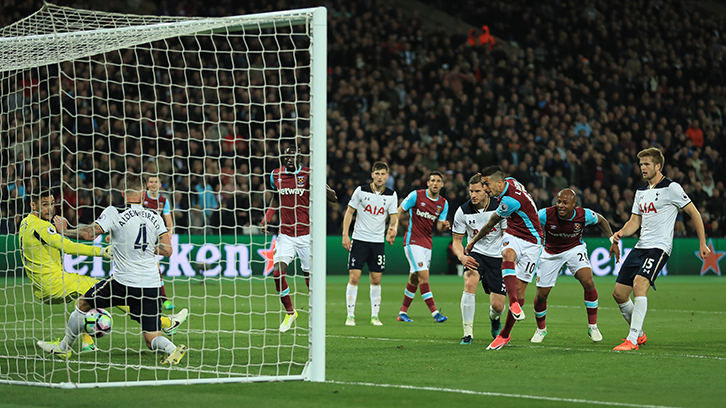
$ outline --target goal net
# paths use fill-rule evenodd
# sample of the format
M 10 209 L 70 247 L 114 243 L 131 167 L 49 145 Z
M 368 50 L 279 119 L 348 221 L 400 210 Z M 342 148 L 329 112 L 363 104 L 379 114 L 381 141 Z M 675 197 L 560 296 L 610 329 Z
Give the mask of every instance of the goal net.
M 324 381 L 325 320 L 326 12 L 325 7 L 232 17 L 198 18 L 129 15 L 86 11 L 46 4 L 40 11 L 0 31 L 0 248 L 0 383 L 66 387 L 84 387 L 283 380 Z M 113 316 L 112 334 L 95 340 L 95 350 L 83 352 L 80 337 L 67 360 L 42 352 L 36 341 L 53 341 L 63 337 L 68 318 L 75 306 L 69 277 L 49 289 L 28 278 L 19 233 L 23 219 L 31 213 L 30 194 L 37 189 L 50 186 L 55 198 L 53 213 L 66 218 L 71 226 L 92 224 L 107 206 L 125 204 L 119 182 L 127 171 L 144 174 L 147 183 L 144 201 L 173 223 L 172 255 L 159 261 L 167 299 L 163 315 L 188 310 L 188 319 L 170 339 L 190 349 L 178 366 L 160 365 L 161 356 L 145 347 L 140 325 L 118 308 L 109 309 Z M 276 193 L 270 182 L 270 173 L 284 165 L 281 153 L 288 145 L 300 150 L 302 164 L 311 168 L 312 277 L 309 290 L 297 260 L 287 270 L 291 298 L 299 317 L 290 330 L 282 334 L 278 329 L 285 314 L 272 278 L 277 216 L 266 231 L 259 226 Z M 62 255 L 63 270 L 70 275 L 103 279 L 112 275 L 112 262 L 75 253 Z M 88 245 L 106 246 L 103 235 Z

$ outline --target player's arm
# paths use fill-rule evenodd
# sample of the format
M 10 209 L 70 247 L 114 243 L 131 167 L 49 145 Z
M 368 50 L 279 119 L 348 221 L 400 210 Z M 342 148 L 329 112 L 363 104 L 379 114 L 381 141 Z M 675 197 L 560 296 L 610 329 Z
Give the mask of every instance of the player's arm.
M 170 234 L 174 233 L 173 232 L 173 222 L 169 201 L 167 198 L 162 214 L 163 212 L 163 217 L 166 227 Z
M 172 254 L 172 249 L 170 235 L 169 231 L 168 231 L 159 236 L 159 242 L 155 252 L 157 255 L 161 255 L 165 257 L 170 257 Z
M 705 229 L 702 218 L 700 213 L 693 203 L 692 201 L 683 208 L 683 209 L 691 218 L 695 227 L 699 241 L 700 246 L 699 251 L 702 259 L 706 259 L 710 254 L 711 252 L 706 243 L 705 234 Z
M 102 228 L 98 224 L 95 223 L 87 225 L 81 225 L 76 229 L 65 229 L 59 230 L 64 236 L 78 240 L 86 240 L 91 241 L 104 232 Z
M 631 214 L 630 218 L 620 230 L 616 232 L 612 235 L 613 241 L 615 244 L 622 238 L 634 234 L 640 227 L 642 220 L 642 216 L 637 214 Z
M 346 212 L 344 216 L 342 228 L 342 244 L 344 248 L 349 252 L 351 247 L 351 242 L 349 234 L 349 229 L 352 222 L 352 218 L 354 213 L 356 212 L 355 208 L 348 206 Z
M 470 240 L 466 248 L 466 254 L 470 253 L 475 243 L 479 240 L 486 236 L 500 221 L 505 218 L 496 213 L 493 213 L 488 222 L 484 226 L 477 234 L 477 235 Z
M 398 227 L 399 213 L 390 214 L 389 221 L 389 225 L 386 239 L 389 244 L 393 245 L 398 231 Z
M 60 234 L 56 232 L 55 228 L 49 225 L 48 228 L 42 228 L 34 231 L 35 236 L 55 249 L 59 250 L 66 254 L 90 256 L 94 257 L 98 256 L 102 256 L 102 248 L 98 247 L 74 242 Z
M 438 230 L 441 232 L 447 231 L 451 229 L 451 225 L 447 218 L 448 216 L 448 211 L 449 207 L 448 205 L 448 201 L 446 201 L 442 212 L 439 217 L 437 224 Z
M 597 218 L 597 222 L 596 224 L 606 236 L 611 237 L 613 235 L 611 227 L 607 219 L 600 214 L 595 212 L 593 212 Z M 620 250 L 617 242 L 613 238 L 609 252 L 611 256 L 615 255 L 616 259 L 616 263 L 620 261 Z
M 452 249 L 454 253 L 457 257 L 459 261 L 463 264 L 465 268 L 470 269 L 477 269 L 479 265 L 474 259 L 473 257 L 469 256 L 464 253 L 463 240 L 463 234 L 452 233 L 452 239 L 453 237 L 452 245 Z

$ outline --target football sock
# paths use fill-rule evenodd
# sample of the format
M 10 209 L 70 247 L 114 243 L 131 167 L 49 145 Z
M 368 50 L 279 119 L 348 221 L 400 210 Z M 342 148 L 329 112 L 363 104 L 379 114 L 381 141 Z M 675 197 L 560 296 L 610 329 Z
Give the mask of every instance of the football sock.
M 517 301 L 516 290 L 516 282 L 515 267 L 515 263 L 510 261 L 503 261 L 501 267 L 503 278 L 503 280 L 509 300 L 510 305 Z
M 429 283 L 423 283 L 419 285 L 420 289 L 421 295 L 433 315 L 434 315 L 438 312 L 435 305 L 432 292 L 431 292 Z
M 309 277 L 305 277 L 305 282 L 308 289 L 310 289 L 310 279 Z
M 497 312 L 495 311 L 491 305 L 490 304 L 489 312 L 489 316 L 491 320 L 495 320 L 500 319 L 500 317 L 503 313 L 503 311 Z
M 619 304 L 618 305 L 620 309 L 622 315 L 625 319 L 629 326 L 631 323 L 632 315 L 634 307 L 633 301 L 629 298 L 628 299 L 625 303 Z
M 473 336 L 473 324 L 475 313 L 475 294 L 463 292 L 461 300 L 461 308 L 464 332 L 464 336 Z
M 539 303 L 537 301 L 537 297 L 535 297 L 534 305 L 534 309 L 537 327 L 542 330 L 546 329 L 546 321 L 547 305 L 547 301 Z
M 374 317 L 379 315 L 380 308 L 381 302 L 381 296 L 382 290 L 381 285 L 372 285 L 371 283 L 370 288 L 371 312 L 371 316 Z
M 402 306 L 400 310 L 401 313 L 406 313 L 411 303 L 414 298 L 416 290 L 417 290 L 417 286 L 415 286 L 409 282 L 406 287 L 404 291 L 404 297 Z
M 597 323 L 598 301 L 598 294 L 596 289 L 592 289 L 594 290 L 584 292 L 584 299 L 586 307 L 588 318 L 588 323 L 593 325 Z
M 346 295 L 347 317 L 351 317 L 355 315 L 355 308 L 357 297 L 358 290 L 358 286 L 348 283 L 346 289 Z
M 83 332 L 84 321 L 85 319 L 86 313 L 82 312 L 76 307 L 74 311 L 70 315 L 65 331 L 65 335 L 63 339 L 59 344 L 61 350 L 67 350 L 71 348 L 80 334 Z
M 285 275 L 278 270 L 274 270 L 273 274 L 275 285 L 277 292 L 281 299 L 283 305 L 288 314 L 294 313 L 294 309 L 289 295 L 290 290 L 288 285 L 286 281 Z
M 93 339 L 88 333 L 83 332 L 81 333 L 82 341 L 85 344 L 92 345 L 94 344 L 94 340 Z
M 627 338 L 632 344 L 637 344 L 637 339 L 642 332 L 642 328 L 644 321 L 645 316 L 647 312 L 647 297 L 643 296 L 638 296 L 634 298 L 634 308 L 632 316 L 632 320 L 630 326 L 630 331 Z
M 152 340 L 151 344 L 150 349 L 156 351 L 163 351 L 167 354 L 172 354 L 176 347 L 169 339 L 163 336 L 158 336 Z

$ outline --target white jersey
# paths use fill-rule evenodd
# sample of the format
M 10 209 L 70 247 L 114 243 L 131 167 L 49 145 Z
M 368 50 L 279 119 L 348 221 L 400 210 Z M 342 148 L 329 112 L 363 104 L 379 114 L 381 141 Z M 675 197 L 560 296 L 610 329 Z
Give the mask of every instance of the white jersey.
M 674 233 L 674 227 L 678 211 L 688 205 L 691 201 L 680 184 L 664 177 L 663 180 L 652 188 L 647 185 L 638 189 L 635 195 L 632 211 L 633 214 L 642 216 L 640 237 L 634 248 L 638 249 L 660 248 L 670 256 Z
M 113 254 L 114 274 L 114 279 L 124 285 L 139 288 L 161 287 L 161 281 L 155 251 L 160 236 L 168 231 L 162 218 L 157 211 L 145 208 L 140 204 L 130 204 L 120 213 L 116 207 L 107 207 L 95 222 L 106 232 L 110 233 Z
M 386 187 L 383 192 L 379 193 L 373 190 L 369 183 L 358 187 L 354 192 L 348 204 L 348 206 L 356 210 L 357 214 L 352 238 L 356 241 L 361 241 L 373 243 L 383 243 L 385 240 L 385 225 L 389 214 L 397 214 L 398 200 L 396 192 Z
M 496 212 L 497 206 L 496 202 L 491 199 L 487 208 L 477 210 L 469 200 L 458 208 L 455 214 L 452 232 L 459 235 L 467 235 L 467 238 L 470 242 L 489 221 L 492 215 Z M 503 233 L 506 228 L 506 219 L 502 219 L 486 236 L 475 243 L 472 252 L 496 258 L 502 258 L 502 239 Z

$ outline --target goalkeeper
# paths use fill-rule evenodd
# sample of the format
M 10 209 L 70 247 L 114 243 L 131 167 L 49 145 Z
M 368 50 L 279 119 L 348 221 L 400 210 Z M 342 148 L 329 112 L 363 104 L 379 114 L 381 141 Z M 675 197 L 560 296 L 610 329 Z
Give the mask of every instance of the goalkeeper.
M 69 303 L 83 294 L 98 281 L 94 278 L 64 271 L 61 252 L 69 254 L 90 256 L 94 257 L 101 256 L 108 259 L 112 258 L 111 245 L 104 248 L 77 243 L 62 236 L 50 222 L 55 200 L 53 194 L 49 188 L 35 190 L 30 196 L 31 213 L 22 220 L 19 232 L 20 247 L 22 252 L 22 258 L 25 270 L 33 286 L 33 295 L 47 304 Z M 95 345 L 92 337 L 83 332 L 82 337 L 82 351 L 95 351 Z M 171 328 L 171 320 L 167 317 L 162 317 L 162 328 Z M 119 309 L 128 312 L 128 307 L 120 305 Z

